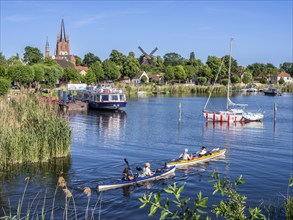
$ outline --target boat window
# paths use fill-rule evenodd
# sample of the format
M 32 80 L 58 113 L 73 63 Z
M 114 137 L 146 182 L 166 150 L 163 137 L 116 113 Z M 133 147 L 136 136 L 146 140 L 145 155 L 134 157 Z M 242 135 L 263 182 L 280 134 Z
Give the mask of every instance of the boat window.
M 102 95 L 102 101 L 109 101 L 109 95 Z
M 118 95 L 112 95 L 112 100 L 114 101 L 118 101 Z
M 125 101 L 125 96 L 124 95 L 120 95 L 120 99 L 121 101 Z
M 97 95 L 96 97 L 96 101 L 100 101 L 100 95 Z

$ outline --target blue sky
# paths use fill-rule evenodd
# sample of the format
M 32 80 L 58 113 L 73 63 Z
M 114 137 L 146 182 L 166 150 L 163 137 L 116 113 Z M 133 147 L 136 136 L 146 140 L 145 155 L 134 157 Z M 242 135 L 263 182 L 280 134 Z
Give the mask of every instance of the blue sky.
M 1 1 L 1 27 L 0 50 L 7 58 L 18 53 L 22 57 L 26 46 L 38 47 L 43 53 L 47 36 L 50 46 L 50 54 L 53 55 L 56 45 L 57 34 L 60 32 L 61 20 L 64 19 L 66 32 L 69 36 L 71 53 L 83 58 L 86 53 L 91 52 L 98 56 L 103 60 L 107 58 L 114 48 L 126 55 L 132 50 L 138 58 L 141 54 L 137 46 L 141 47 L 147 52 L 151 52 L 156 46 L 159 50 L 153 55 L 163 55 L 170 52 L 175 52 L 188 59 L 191 52 L 195 52 L 195 57 L 205 62 L 209 55 L 221 57 L 229 53 L 229 38 L 234 37 L 232 56 L 237 60 L 239 65 L 246 66 L 255 62 L 264 63 L 271 63 L 278 67 L 282 62 L 293 62 L 292 53 L 293 48 L 292 43 L 292 1 L 204 1 L 97 1 L 10 1 Z

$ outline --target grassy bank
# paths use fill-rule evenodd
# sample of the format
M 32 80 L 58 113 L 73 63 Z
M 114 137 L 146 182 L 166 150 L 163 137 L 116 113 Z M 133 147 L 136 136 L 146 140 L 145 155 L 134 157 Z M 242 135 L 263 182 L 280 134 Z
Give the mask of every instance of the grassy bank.
M 31 162 L 44 161 L 57 157 L 63 157 L 69 154 L 70 150 L 70 127 L 68 122 L 63 118 L 58 116 L 58 105 L 41 103 L 35 95 L 31 94 L 22 94 L 10 100 L 4 98 L 0 98 L 0 119 L 1 123 L 0 130 L 0 169 L 10 164 Z

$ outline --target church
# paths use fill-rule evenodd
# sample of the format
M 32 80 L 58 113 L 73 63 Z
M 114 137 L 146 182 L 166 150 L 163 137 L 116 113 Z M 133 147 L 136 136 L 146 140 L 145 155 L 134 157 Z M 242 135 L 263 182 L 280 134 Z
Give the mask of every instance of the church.
M 57 40 L 55 54 L 55 55 L 51 57 L 56 60 L 56 61 L 60 66 L 64 68 L 69 67 L 74 67 L 80 74 L 85 75 L 88 70 L 88 67 L 80 66 L 76 66 L 76 60 L 75 56 L 70 54 L 70 44 L 69 35 L 66 34 L 65 30 L 64 19 L 62 19 L 61 25 L 61 29 L 57 36 Z M 49 57 L 50 55 L 49 54 L 50 52 L 48 39 L 47 38 L 45 49 L 45 57 Z

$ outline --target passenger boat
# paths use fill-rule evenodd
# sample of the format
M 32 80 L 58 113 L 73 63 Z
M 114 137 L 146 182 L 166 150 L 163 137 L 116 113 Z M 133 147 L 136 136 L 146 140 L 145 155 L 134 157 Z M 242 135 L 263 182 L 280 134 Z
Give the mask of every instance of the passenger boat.
M 194 156 L 191 160 L 183 160 L 181 159 L 169 162 L 168 164 L 167 162 L 167 167 L 177 166 L 175 167 L 180 168 L 187 166 L 193 165 L 204 162 L 209 161 L 211 160 L 222 156 L 225 155 L 226 149 L 223 149 L 221 150 L 211 152 L 211 154 L 204 156 L 197 156 L 199 155 Z
M 245 104 L 238 104 L 234 103 L 230 100 L 229 93 L 230 82 L 231 68 L 231 61 L 232 57 L 231 54 L 232 42 L 232 38 L 230 41 L 230 49 L 228 78 L 227 91 L 226 104 L 226 108 L 225 110 L 215 111 L 207 110 L 207 106 L 209 102 L 214 86 L 216 82 L 222 66 L 224 60 L 222 60 L 222 62 L 214 83 L 214 84 L 204 107 L 203 111 L 203 115 L 206 119 L 207 121 L 220 122 L 245 122 L 256 121 L 260 121 L 264 118 L 264 114 L 260 112 L 254 112 L 248 111 L 244 108 L 249 105 Z
M 100 109 L 117 110 L 126 107 L 127 102 L 126 98 L 126 94 L 120 89 L 115 88 L 113 84 L 100 84 L 97 86 L 88 86 L 85 90 L 81 91 L 80 92 L 82 97 L 81 100 L 89 103 L 89 108 L 96 109 Z
M 155 180 L 168 178 L 175 175 L 175 172 L 176 166 L 168 166 L 170 167 L 165 167 L 161 169 L 157 169 L 154 175 L 152 176 L 139 176 L 132 180 L 123 180 L 121 179 L 113 181 L 105 182 L 97 185 L 97 190 L 100 191 L 104 191 L 108 190 L 122 187 L 131 185 L 135 185 L 137 184 Z

